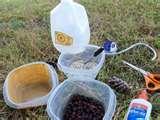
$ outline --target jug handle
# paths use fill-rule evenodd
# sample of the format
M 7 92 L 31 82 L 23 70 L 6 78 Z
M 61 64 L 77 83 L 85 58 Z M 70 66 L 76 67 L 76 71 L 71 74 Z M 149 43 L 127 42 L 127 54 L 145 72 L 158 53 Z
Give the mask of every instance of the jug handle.
M 83 26 L 80 25 L 78 21 L 78 18 L 75 16 L 77 16 L 75 12 L 75 8 L 73 3 L 74 3 L 74 0 L 61 0 L 62 3 L 66 3 L 73 4 L 73 5 L 71 5 L 73 12 L 74 17 L 76 20 L 75 21 L 76 23 L 79 27 L 81 31 L 83 30 Z M 86 12 L 85 14 L 87 14 Z

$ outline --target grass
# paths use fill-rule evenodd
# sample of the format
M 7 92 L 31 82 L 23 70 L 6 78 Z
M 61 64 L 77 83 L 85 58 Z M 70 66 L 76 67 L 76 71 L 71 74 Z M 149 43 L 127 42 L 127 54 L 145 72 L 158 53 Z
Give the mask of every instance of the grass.
M 46 107 L 41 107 L 22 110 L 15 110 L 8 107 L 4 102 L 2 94 L 2 87 L 6 76 L 12 69 L 21 65 L 35 61 L 44 61 L 53 60 L 57 59 L 59 54 L 52 44 L 50 32 L 49 15 L 50 10 L 54 8 L 54 7 L 59 1 L 49 0 L 0 0 L 0 99 L 0 120 L 44 120 L 49 119 L 45 110 Z M 118 43 L 119 49 L 125 48 L 136 42 L 144 42 L 149 44 L 155 48 L 160 56 L 160 16 L 159 12 L 160 8 L 160 0 L 91 0 L 76 0 L 80 3 L 84 5 L 88 13 L 91 31 L 91 44 L 101 45 L 106 38 L 113 39 Z M 144 87 L 144 80 L 142 75 L 124 66 L 120 61 L 123 59 L 127 60 L 132 63 L 149 71 L 155 71 L 160 72 L 159 70 L 160 57 L 155 61 L 151 61 L 152 54 L 147 49 L 138 47 L 138 48 L 131 51 L 122 55 L 114 57 L 107 57 L 104 65 L 102 69 L 99 74 L 97 79 L 107 83 L 107 81 L 111 76 L 115 75 L 125 80 L 132 88 L 132 92 L 128 95 L 124 94 L 116 93 L 117 97 L 117 108 L 114 116 L 114 120 L 122 120 L 124 116 L 127 111 L 128 106 L 131 100 L 136 94 L 138 90 Z M 160 120 L 160 112 L 152 110 L 152 120 Z M 59 75 L 60 82 L 64 80 L 64 76 L 61 72 Z

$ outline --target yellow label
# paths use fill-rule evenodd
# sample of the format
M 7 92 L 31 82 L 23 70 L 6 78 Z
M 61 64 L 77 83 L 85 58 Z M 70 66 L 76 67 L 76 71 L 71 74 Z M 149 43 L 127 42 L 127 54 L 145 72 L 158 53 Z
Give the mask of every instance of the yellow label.
M 73 44 L 73 38 L 64 33 L 60 32 L 57 32 L 56 30 L 55 35 L 55 43 L 57 44 L 64 45 L 68 46 Z

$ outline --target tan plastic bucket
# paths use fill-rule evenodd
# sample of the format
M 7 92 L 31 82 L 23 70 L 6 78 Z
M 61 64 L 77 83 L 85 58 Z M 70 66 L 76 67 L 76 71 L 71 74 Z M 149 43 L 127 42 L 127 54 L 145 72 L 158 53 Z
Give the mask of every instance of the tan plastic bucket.
M 24 65 L 13 70 L 9 73 L 5 81 L 3 90 L 4 92 L 3 93 L 6 103 L 11 107 L 19 109 L 21 108 L 32 107 L 46 104 L 49 96 L 51 92 L 58 84 L 57 74 L 56 73 L 53 67 L 52 67 L 46 63 L 42 62 L 34 62 L 36 63 L 32 63 Z

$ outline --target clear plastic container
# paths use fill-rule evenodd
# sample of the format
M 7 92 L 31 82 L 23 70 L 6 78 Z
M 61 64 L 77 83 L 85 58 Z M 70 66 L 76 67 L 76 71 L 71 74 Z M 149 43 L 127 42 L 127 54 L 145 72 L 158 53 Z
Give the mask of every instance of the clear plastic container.
M 6 104 L 11 107 L 17 109 L 21 109 L 30 107 L 34 107 L 42 105 L 46 105 L 49 97 L 50 95 L 58 84 L 59 84 L 56 72 L 53 67 L 48 64 L 47 64 L 44 62 L 36 62 L 28 64 L 27 64 L 14 69 L 8 75 L 5 81 L 3 88 L 3 94 Z
M 54 45 L 57 49 L 59 51 L 62 53 L 73 53 L 71 54 L 82 52 L 87 45 L 88 45 L 90 38 L 90 30 L 89 26 L 88 17 L 85 8 L 81 5 L 77 3 L 72 0 L 61 0 L 61 2 L 52 10 L 50 15 L 51 29 L 51 34 Z
M 68 77 L 75 76 L 84 76 L 92 78 L 95 78 L 97 75 L 99 71 L 103 65 L 103 64 L 105 60 L 105 53 L 103 52 L 95 58 L 94 57 L 94 62 L 96 63 L 94 67 L 90 69 L 82 69 L 72 68 L 71 65 L 73 62 L 80 59 L 84 61 L 88 60 L 99 47 L 94 45 L 89 45 L 85 48 L 84 52 L 83 52 L 76 54 L 61 54 L 59 57 L 58 61 L 58 65 L 59 69 L 63 71 Z
M 70 98 L 73 94 L 78 94 L 82 95 L 96 99 L 103 103 L 105 110 L 105 114 L 103 118 L 103 120 L 111 120 L 115 111 L 116 105 L 116 97 L 114 93 L 110 87 L 102 82 L 84 77 L 79 78 L 75 77 L 73 77 L 66 80 L 57 87 L 50 97 L 48 101 L 47 107 L 47 111 L 49 115 L 52 120 L 62 120 L 63 111 L 65 106 Z

